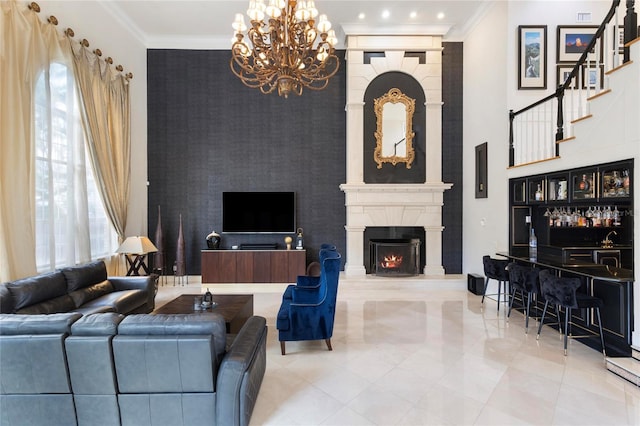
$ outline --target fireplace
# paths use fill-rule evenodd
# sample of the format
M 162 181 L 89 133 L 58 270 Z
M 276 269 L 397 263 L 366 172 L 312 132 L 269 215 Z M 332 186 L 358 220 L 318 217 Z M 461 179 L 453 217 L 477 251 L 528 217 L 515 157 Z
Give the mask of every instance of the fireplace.
M 442 262 L 442 235 L 443 231 L 442 210 L 445 192 L 453 185 L 442 181 L 442 33 L 427 34 L 423 32 L 390 36 L 386 35 L 362 35 L 355 27 L 345 29 L 347 36 L 345 62 L 357 65 L 347 67 L 347 98 L 346 103 L 347 125 L 347 155 L 346 182 L 339 187 L 345 193 L 346 219 L 346 251 L 345 276 L 366 276 L 369 262 L 369 240 L 381 238 L 414 238 L 414 235 L 387 237 L 368 237 L 364 235 L 370 227 L 415 227 L 421 229 L 421 274 L 428 276 L 441 276 L 445 274 Z M 424 152 L 417 153 L 416 160 L 424 163 L 424 177 L 411 182 L 395 177 L 376 183 L 365 180 L 365 161 L 374 162 L 373 156 L 364 156 L 365 148 L 374 135 L 364 133 L 366 92 L 375 79 L 389 72 L 401 72 L 411 76 L 418 82 L 425 95 L 424 107 L 419 114 L 424 114 L 425 128 L 416 133 L 425 147 Z M 381 55 L 368 57 L 367 52 L 385 52 Z M 423 55 L 414 55 L 418 44 Z M 385 164 L 386 168 L 398 168 L 405 167 Z M 412 47 L 405 51 L 403 46 Z
M 369 241 L 370 249 L 370 259 L 369 266 L 372 274 L 380 276 L 389 276 L 402 277 L 419 275 L 420 271 L 420 239 L 377 239 Z

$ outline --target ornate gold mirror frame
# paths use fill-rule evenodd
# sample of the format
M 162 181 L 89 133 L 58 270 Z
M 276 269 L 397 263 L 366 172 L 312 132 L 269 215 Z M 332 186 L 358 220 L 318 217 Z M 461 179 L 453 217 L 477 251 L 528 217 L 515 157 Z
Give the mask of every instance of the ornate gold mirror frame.
M 415 109 L 415 99 L 410 98 L 396 88 L 392 88 L 384 95 L 374 100 L 374 109 L 377 120 L 377 128 L 375 132 L 376 142 L 376 148 L 374 152 L 374 159 L 379 170 L 384 162 L 389 162 L 395 165 L 399 163 L 406 163 L 406 168 L 410 169 L 415 156 L 413 145 L 413 139 L 415 134 L 412 130 L 412 119 Z

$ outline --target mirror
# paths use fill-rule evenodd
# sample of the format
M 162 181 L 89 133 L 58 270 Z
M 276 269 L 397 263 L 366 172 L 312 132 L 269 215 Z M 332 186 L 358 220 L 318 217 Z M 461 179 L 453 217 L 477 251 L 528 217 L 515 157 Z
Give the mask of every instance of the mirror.
M 375 133 L 376 141 L 376 148 L 374 152 L 374 159 L 379 170 L 386 161 L 395 165 L 399 163 L 405 163 L 407 168 L 411 168 L 415 155 L 413 147 L 413 139 L 415 134 L 412 130 L 412 119 L 415 109 L 415 99 L 409 98 L 396 88 L 392 88 L 384 95 L 374 100 L 374 109 L 377 121 L 377 129 Z

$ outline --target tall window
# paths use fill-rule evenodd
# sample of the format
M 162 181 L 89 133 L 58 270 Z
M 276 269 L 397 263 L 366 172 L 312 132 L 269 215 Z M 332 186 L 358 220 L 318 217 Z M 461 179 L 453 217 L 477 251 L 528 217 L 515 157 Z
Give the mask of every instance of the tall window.
M 42 73 L 36 84 L 35 136 L 35 187 L 36 231 L 36 264 L 39 272 L 86 262 L 111 255 L 117 249 L 117 236 L 107 217 L 94 180 L 86 150 L 78 109 L 72 70 L 63 64 L 52 64 L 49 69 Z

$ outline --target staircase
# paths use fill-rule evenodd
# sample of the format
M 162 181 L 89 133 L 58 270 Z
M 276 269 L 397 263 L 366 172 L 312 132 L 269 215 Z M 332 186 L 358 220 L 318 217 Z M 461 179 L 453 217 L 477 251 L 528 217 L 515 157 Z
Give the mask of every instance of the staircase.
M 557 161 L 564 163 L 563 168 L 575 158 L 582 162 L 586 158 L 598 158 L 603 161 L 635 157 L 637 165 L 640 158 L 638 144 L 640 132 L 638 122 L 640 115 L 640 58 L 640 39 L 636 39 L 630 47 L 635 59 L 609 72 L 610 89 L 588 99 L 588 115 L 571 123 L 573 136 L 560 143 L 560 155 Z M 606 357 L 606 368 L 611 372 L 635 385 L 640 387 L 640 347 L 632 345 L 632 357 Z M 634 307 L 636 311 L 639 305 L 633 300 Z M 640 241 L 640 236 L 636 234 L 634 240 Z M 636 256 L 636 268 L 640 266 Z M 637 178 L 633 184 L 638 183 Z
M 638 85 L 633 76 L 638 74 L 628 71 L 634 60 L 639 61 L 637 14 L 640 4 L 635 7 L 635 0 L 629 0 L 624 4 L 619 0 L 613 0 L 611 8 L 581 56 L 565 79 L 553 93 L 517 111 L 509 110 L 509 169 L 526 167 L 531 173 L 541 163 L 560 159 L 564 162 L 569 163 L 584 156 L 573 157 L 565 145 L 576 145 L 580 153 L 587 149 L 590 141 L 596 141 L 595 149 L 607 154 L 611 142 L 627 142 L 629 136 L 636 136 L 636 128 L 632 133 L 617 126 L 628 124 L 628 119 L 635 124 L 638 114 Z M 624 16 L 624 43 L 620 40 L 619 31 L 620 16 Z M 614 103 L 620 114 L 613 116 L 607 108 L 607 103 Z M 579 129 L 583 129 L 584 138 L 577 144 L 573 143 L 579 138 Z M 603 114 L 597 117 L 596 110 L 599 104 L 605 107 L 600 109 Z M 558 162 L 554 161 L 551 168 L 561 168 Z M 562 168 L 570 168 L 572 164 L 565 164 Z M 631 94 L 626 83 L 631 83 Z M 601 52 L 596 56 L 588 52 Z M 583 125 L 594 122 L 598 125 Z M 614 80 L 619 82 L 616 87 Z
M 632 345 L 632 357 L 614 358 L 607 357 L 606 362 L 606 366 L 608 370 L 626 380 L 637 386 L 640 386 L 640 348 Z

